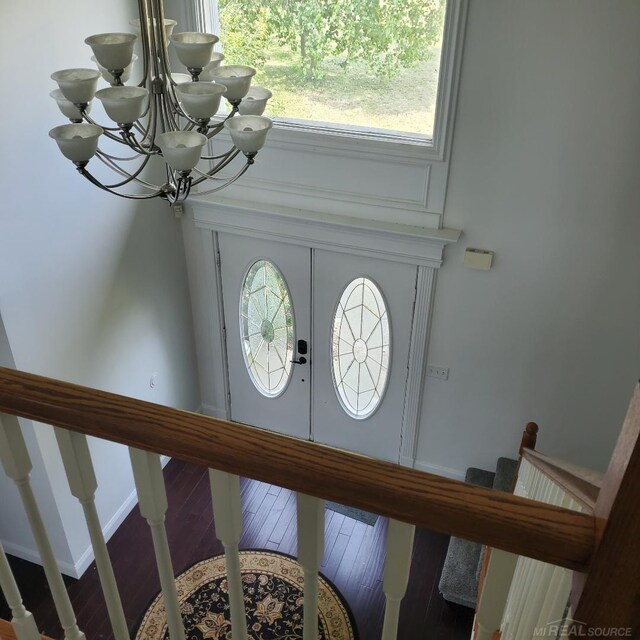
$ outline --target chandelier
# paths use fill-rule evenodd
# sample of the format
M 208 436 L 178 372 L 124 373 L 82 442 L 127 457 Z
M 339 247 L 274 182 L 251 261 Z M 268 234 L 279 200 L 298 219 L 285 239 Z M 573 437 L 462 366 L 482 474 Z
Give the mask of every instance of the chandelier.
M 251 86 L 255 68 L 241 65 L 223 65 L 224 54 L 212 51 L 219 38 L 213 34 L 197 32 L 172 33 L 177 22 L 165 18 L 162 0 L 138 0 L 139 20 L 131 21 L 139 33 L 107 33 L 90 36 L 84 41 L 92 48 L 97 69 L 78 68 L 61 70 L 51 75 L 60 88 L 50 93 L 70 123 L 53 128 L 48 134 L 56 141 L 63 155 L 74 163 L 79 173 L 100 189 L 122 197 L 134 199 L 162 198 L 172 204 L 184 202 L 193 187 L 209 180 L 213 181 L 212 187 L 200 193 L 210 193 L 228 186 L 245 173 L 264 144 L 272 122 L 262 114 L 272 93 L 263 87 Z M 156 185 L 142 178 L 143 172 L 153 156 L 163 158 L 166 182 Z M 134 42 L 141 39 L 143 72 L 141 81 L 135 86 L 126 86 L 135 59 Z M 116 175 L 114 182 L 108 183 L 99 179 L 87 169 L 87 164 L 95 156 Z M 233 146 L 219 155 L 212 155 L 207 143 L 224 129 L 228 131 Z M 93 97 L 99 99 L 108 117 L 116 126 L 98 125 L 90 116 Z M 246 161 L 231 178 L 214 177 L 242 153 Z M 169 60 L 169 43 L 190 74 L 172 73 Z M 231 107 L 225 117 L 216 117 L 223 96 Z M 97 90 L 98 79 L 102 76 L 111 87 Z M 135 193 L 120 191 L 129 184 L 139 185 Z M 108 140 L 109 153 L 97 145 Z M 205 170 L 196 167 L 202 160 Z

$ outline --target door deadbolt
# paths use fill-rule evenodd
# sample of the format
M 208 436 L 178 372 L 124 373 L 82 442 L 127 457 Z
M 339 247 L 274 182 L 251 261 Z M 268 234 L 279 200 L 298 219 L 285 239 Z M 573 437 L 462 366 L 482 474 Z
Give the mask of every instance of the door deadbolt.
M 306 340 L 301 339 L 297 341 L 297 351 L 300 357 L 296 361 L 296 359 L 291 360 L 292 363 L 305 365 L 307 363 L 307 359 L 303 356 L 307 354 L 308 350 L 308 346 Z

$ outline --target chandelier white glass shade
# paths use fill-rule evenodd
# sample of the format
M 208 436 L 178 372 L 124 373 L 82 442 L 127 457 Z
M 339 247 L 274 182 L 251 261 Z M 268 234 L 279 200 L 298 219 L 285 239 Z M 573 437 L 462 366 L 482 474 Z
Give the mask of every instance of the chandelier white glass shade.
M 51 74 L 59 87 L 50 94 L 70 123 L 56 127 L 49 132 L 65 157 L 72 161 L 83 176 L 99 188 L 122 197 L 140 199 L 159 197 L 173 203 L 183 202 L 194 186 L 209 180 L 215 181 L 214 187 L 202 193 L 216 191 L 234 182 L 251 166 L 258 151 L 263 147 L 272 122 L 262 115 L 272 94 L 268 89 L 250 85 L 257 70 L 244 65 L 223 65 L 224 54 L 212 51 L 219 38 L 214 34 L 195 32 L 173 33 L 176 22 L 165 18 L 162 0 L 138 0 L 140 19 L 131 22 L 138 33 L 106 33 L 89 36 L 85 41 L 92 49 L 97 69 L 65 69 Z M 157 186 L 140 177 L 152 157 L 164 159 L 166 182 Z M 208 141 L 226 128 L 231 138 L 232 147 L 219 155 L 207 155 Z M 116 180 L 109 185 L 88 171 L 87 164 L 94 156 L 116 174 Z M 143 68 L 141 81 L 136 86 L 127 86 L 135 60 L 134 47 L 138 38 L 141 43 Z M 107 116 L 114 124 L 101 126 L 90 117 L 93 98 L 99 99 Z M 233 176 L 222 179 L 215 175 L 243 153 L 246 161 Z M 169 46 L 173 47 L 178 60 L 187 68 L 189 75 L 172 72 L 169 62 Z M 231 105 L 225 118 L 216 117 L 223 97 Z M 138 184 L 137 192 L 123 192 L 130 184 Z M 97 90 L 101 78 L 111 86 Z M 123 147 L 126 153 L 112 152 L 114 145 Z M 108 153 L 100 146 L 104 140 L 110 145 Z M 207 163 L 204 171 L 196 167 L 202 161 Z

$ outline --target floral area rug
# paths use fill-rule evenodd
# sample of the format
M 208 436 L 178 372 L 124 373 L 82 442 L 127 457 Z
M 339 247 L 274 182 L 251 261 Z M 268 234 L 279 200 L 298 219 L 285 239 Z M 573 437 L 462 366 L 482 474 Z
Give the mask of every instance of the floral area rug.
M 240 560 L 248 631 L 250 640 L 297 640 L 303 638 L 303 570 L 294 558 L 280 553 L 264 551 L 240 551 Z M 186 633 L 187 640 L 231 640 L 231 629 L 224 555 L 219 555 L 196 564 L 176 578 L 176 582 Z M 351 612 L 342 596 L 330 582 L 321 576 L 319 590 L 319 614 L 318 618 L 319 640 L 357 640 L 357 633 Z M 139 640 L 168 640 L 169 636 L 162 595 L 159 593 L 145 613 L 135 638 Z

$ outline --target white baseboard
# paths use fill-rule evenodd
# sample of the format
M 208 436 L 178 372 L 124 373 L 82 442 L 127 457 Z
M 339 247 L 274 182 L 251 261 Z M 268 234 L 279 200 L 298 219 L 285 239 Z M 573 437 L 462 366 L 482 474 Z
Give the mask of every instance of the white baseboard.
M 125 500 L 107 523 L 103 527 L 103 534 L 106 541 L 108 541 L 132 510 L 137 504 L 137 494 L 135 488 Z M 75 573 L 72 577 L 80 578 L 95 559 L 92 547 L 89 545 L 76 562 L 74 566 Z
M 463 481 L 465 477 L 465 472 L 457 469 L 441 466 L 419 461 L 416 461 L 413 466 L 417 470 L 457 480 Z
M 106 541 L 108 541 L 136 505 L 138 501 L 135 487 L 103 528 L 103 534 Z M 92 547 L 89 545 L 80 556 L 78 560 L 74 563 L 57 560 L 57 564 L 62 573 L 73 578 L 80 578 L 95 559 Z M 4 540 L 0 540 L 5 552 L 18 558 L 41 565 L 40 555 L 37 550 L 28 548 Z M 163 469 L 171 460 L 170 456 L 162 455 L 160 459 Z M 201 413 L 201 409 L 195 411 Z

